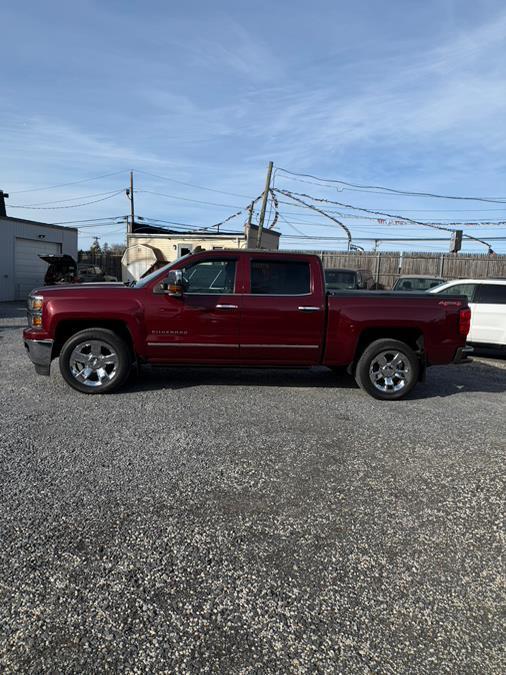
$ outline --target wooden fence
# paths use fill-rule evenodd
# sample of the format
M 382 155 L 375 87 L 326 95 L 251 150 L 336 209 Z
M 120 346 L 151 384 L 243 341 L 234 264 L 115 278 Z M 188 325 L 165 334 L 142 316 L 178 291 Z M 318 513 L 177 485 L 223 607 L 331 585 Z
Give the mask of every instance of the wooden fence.
M 441 277 L 446 280 L 462 278 L 489 278 L 506 277 L 506 255 L 444 254 L 425 253 L 375 252 L 360 253 L 350 252 L 310 251 L 321 257 L 325 268 L 369 269 L 378 288 L 391 288 L 398 277 L 402 275 L 418 274 Z
M 416 274 L 437 276 L 447 280 L 459 278 L 477 278 L 506 277 L 506 255 L 442 254 L 426 253 L 372 252 L 360 253 L 356 252 L 302 251 L 319 255 L 325 268 L 369 269 L 378 287 L 387 289 L 392 287 L 396 279 L 401 275 Z M 109 253 L 94 254 L 80 251 L 79 262 L 84 262 L 101 267 L 106 274 L 116 276 L 120 281 L 122 277 L 121 255 Z
M 96 254 L 86 251 L 79 251 L 78 258 L 78 263 L 86 263 L 92 266 L 98 266 L 103 270 L 105 274 L 115 276 L 120 282 L 122 279 L 122 272 L 121 263 L 122 255 L 108 252 Z

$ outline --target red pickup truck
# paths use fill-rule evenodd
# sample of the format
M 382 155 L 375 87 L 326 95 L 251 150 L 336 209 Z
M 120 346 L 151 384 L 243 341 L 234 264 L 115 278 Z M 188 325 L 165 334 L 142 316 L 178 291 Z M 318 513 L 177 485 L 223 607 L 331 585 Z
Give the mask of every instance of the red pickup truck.
M 51 361 L 58 356 L 62 375 L 73 388 L 86 393 L 110 393 L 124 383 L 134 365 L 145 363 L 160 365 L 190 364 L 243 366 L 298 367 L 324 365 L 337 370 L 346 367 L 362 389 L 378 399 L 400 399 L 424 376 L 426 366 L 461 361 L 470 324 L 470 313 L 466 297 L 386 293 L 371 291 L 326 291 L 322 261 L 314 255 L 246 250 L 219 250 L 187 255 L 130 286 L 99 284 L 46 287 L 32 291 L 28 301 L 29 326 L 23 333 L 25 347 L 39 374 L 49 374 Z

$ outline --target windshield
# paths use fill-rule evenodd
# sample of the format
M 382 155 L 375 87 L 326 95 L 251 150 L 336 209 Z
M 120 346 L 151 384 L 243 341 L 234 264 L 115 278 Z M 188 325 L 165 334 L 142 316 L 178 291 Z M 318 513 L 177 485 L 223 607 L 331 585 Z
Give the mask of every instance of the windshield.
M 146 286 L 153 280 L 159 276 L 163 277 L 164 272 L 168 271 L 175 265 L 185 258 L 189 257 L 190 254 L 187 254 L 178 258 L 174 261 L 161 268 L 159 268 L 137 281 L 132 283 L 131 286 L 137 288 L 141 288 Z
M 334 270 L 325 270 L 325 280 L 327 289 L 335 290 L 342 289 L 352 289 L 357 288 L 356 273 L 352 271 Z

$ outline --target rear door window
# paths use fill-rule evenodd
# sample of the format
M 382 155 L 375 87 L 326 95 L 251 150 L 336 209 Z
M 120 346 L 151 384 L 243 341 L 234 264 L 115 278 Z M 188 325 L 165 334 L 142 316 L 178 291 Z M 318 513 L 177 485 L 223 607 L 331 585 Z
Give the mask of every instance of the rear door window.
M 485 304 L 506 304 L 506 285 L 496 284 L 481 284 L 477 286 L 475 302 Z
M 261 295 L 304 295 L 310 293 L 310 266 L 308 262 L 290 261 L 253 260 L 251 263 L 251 293 Z

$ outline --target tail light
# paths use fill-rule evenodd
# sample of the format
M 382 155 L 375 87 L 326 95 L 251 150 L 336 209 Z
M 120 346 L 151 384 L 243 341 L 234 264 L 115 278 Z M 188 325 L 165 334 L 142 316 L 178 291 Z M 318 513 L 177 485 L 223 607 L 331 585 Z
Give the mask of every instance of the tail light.
M 469 332 L 470 328 L 471 318 L 471 311 L 468 307 L 463 309 L 460 309 L 459 314 L 459 331 L 460 335 L 467 336 Z

